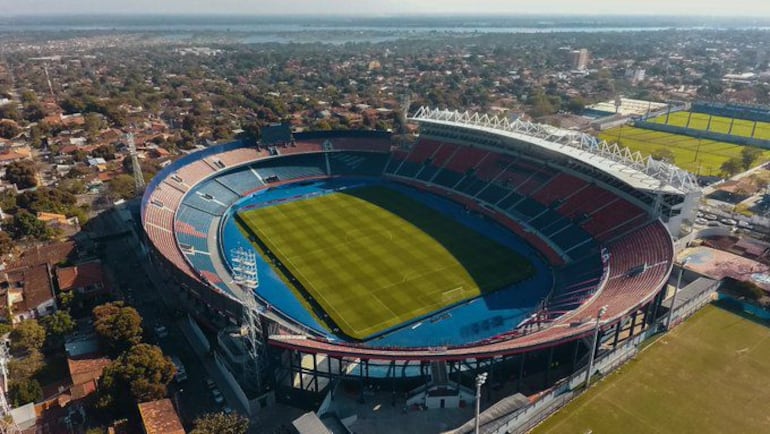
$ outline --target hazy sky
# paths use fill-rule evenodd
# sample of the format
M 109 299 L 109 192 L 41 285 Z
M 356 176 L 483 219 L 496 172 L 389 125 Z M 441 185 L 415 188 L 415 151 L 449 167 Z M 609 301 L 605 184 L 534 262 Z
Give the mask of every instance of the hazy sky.
M 38 14 L 180 14 L 239 14 L 262 15 L 318 14 L 329 15 L 391 15 L 414 14 L 473 14 L 477 15 L 498 14 L 636 14 L 695 15 L 770 17 L 770 0 L 529 0 L 314 0 L 0 0 L 0 16 Z

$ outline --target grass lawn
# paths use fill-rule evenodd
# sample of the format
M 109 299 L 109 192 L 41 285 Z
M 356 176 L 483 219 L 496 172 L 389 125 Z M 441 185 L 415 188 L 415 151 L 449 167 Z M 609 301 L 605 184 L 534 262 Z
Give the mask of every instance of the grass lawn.
M 633 360 L 561 410 L 536 429 L 534 433 L 625 433 L 770 433 L 770 416 L 767 412 L 767 404 L 770 400 L 770 327 L 714 306 L 707 307 L 649 347 Z
M 760 122 L 756 122 L 756 129 L 753 121 L 738 119 L 733 119 L 728 117 L 712 116 L 709 124 L 709 115 L 702 113 L 693 113 L 690 117 L 690 112 L 675 112 L 670 114 L 668 124 L 673 126 L 686 127 L 699 130 L 707 130 L 724 134 L 729 134 L 746 137 L 752 137 L 752 131 L 756 139 L 770 139 L 770 123 Z M 651 122 L 661 123 L 666 124 L 666 115 L 649 120 Z
M 531 276 L 535 272 L 532 263 L 507 247 L 487 238 L 432 209 L 396 191 L 382 187 L 366 187 L 244 212 L 238 215 L 283 264 L 347 336 L 363 339 L 403 323 L 456 303 L 502 288 Z
M 606 130 L 598 136 L 609 142 L 617 142 L 633 151 L 639 151 L 642 155 L 647 156 L 662 148 L 671 150 L 674 155 L 676 165 L 695 174 L 703 175 L 716 176 L 720 174 L 720 168 L 723 163 L 731 158 L 735 157 L 740 159 L 742 146 L 734 144 L 709 140 L 699 140 L 692 137 L 626 126 Z M 755 165 L 770 160 L 770 151 L 764 151 Z

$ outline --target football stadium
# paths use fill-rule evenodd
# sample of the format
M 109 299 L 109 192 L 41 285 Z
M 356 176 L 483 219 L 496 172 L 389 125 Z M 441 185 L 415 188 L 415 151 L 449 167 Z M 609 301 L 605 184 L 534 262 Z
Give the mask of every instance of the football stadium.
M 170 164 L 152 180 L 143 197 L 141 218 L 153 262 L 172 280 L 190 306 L 190 315 L 212 330 L 240 326 L 257 363 L 241 369 L 254 370 L 260 390 L 277 390 L 276 395 L 318 401 L 339 382 L 353 380 L 363 390 L 374 385 L 405 394 L 436 390 L 442 405 L 467 398 L 477 372 L 488 372 L 492 382 L 509 385 L 518 391 L 541 391 L 583 367 L 593 350 L 610 351 L 653 327 L 674 261 L 674 239 L 691 217 L 701 191 L 688 172 L 577 132 L 487 115 L 421 108 L 408 120 L 419 125 L 419 136 L 410 138 L 377 131 L 339 131 L 292 133 L 287 126 L 266 127 L 258 143 L 236 142 L 204 148 Z

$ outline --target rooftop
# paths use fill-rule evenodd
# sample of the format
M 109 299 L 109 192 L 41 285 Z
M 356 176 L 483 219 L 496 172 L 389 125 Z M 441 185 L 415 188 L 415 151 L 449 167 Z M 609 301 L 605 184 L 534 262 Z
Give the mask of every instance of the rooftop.
M 138 404 L 144 430 L 148 434 L 184 434 L 185 432 L 180 419 L 170 399 L 164 399 L 160 400 Z
M 104 285 L 104 274 L 102 265 L 100 261 L 94 261 L 68 267 L 61 267 L 56 270 L 56 274 L 60 290 L 65 291 L 80 288 L 87 288 L 96 285 Z

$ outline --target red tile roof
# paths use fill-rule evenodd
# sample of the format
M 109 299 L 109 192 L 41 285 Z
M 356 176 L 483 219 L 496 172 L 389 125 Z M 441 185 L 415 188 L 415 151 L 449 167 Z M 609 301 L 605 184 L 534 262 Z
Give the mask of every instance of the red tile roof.
M 37 265 L 46 263 L 52 266 L 59 263 L 67 261 L 76 252 L 76 244 L 72 241 L 63 242 L 33 247 L 21 253 L 17 259 L 7 266 L 13 268 Z
M 108 357 L 98 356 L 92 354 L 74 358 L 67 359 L 71 379 L 74 386 L 88 385 L 89 383 L 93 383 L 100 378 L 105 367 L 110 364 L 111 360 Z
M 145 432 L 148 434 L 186 434 L 181 421 L 170 399 L 163 399 L 161 400 L 138 404 L 138 406 Z
M 73 266 L 57 268 L 56 275 L 60 290 L 65 291 L 80 288 L 86 288 L 94 285 L 101 284 L 104 288 L 108 287 L 105 278 L 102 265 L 100 261 L 94 261 Z

